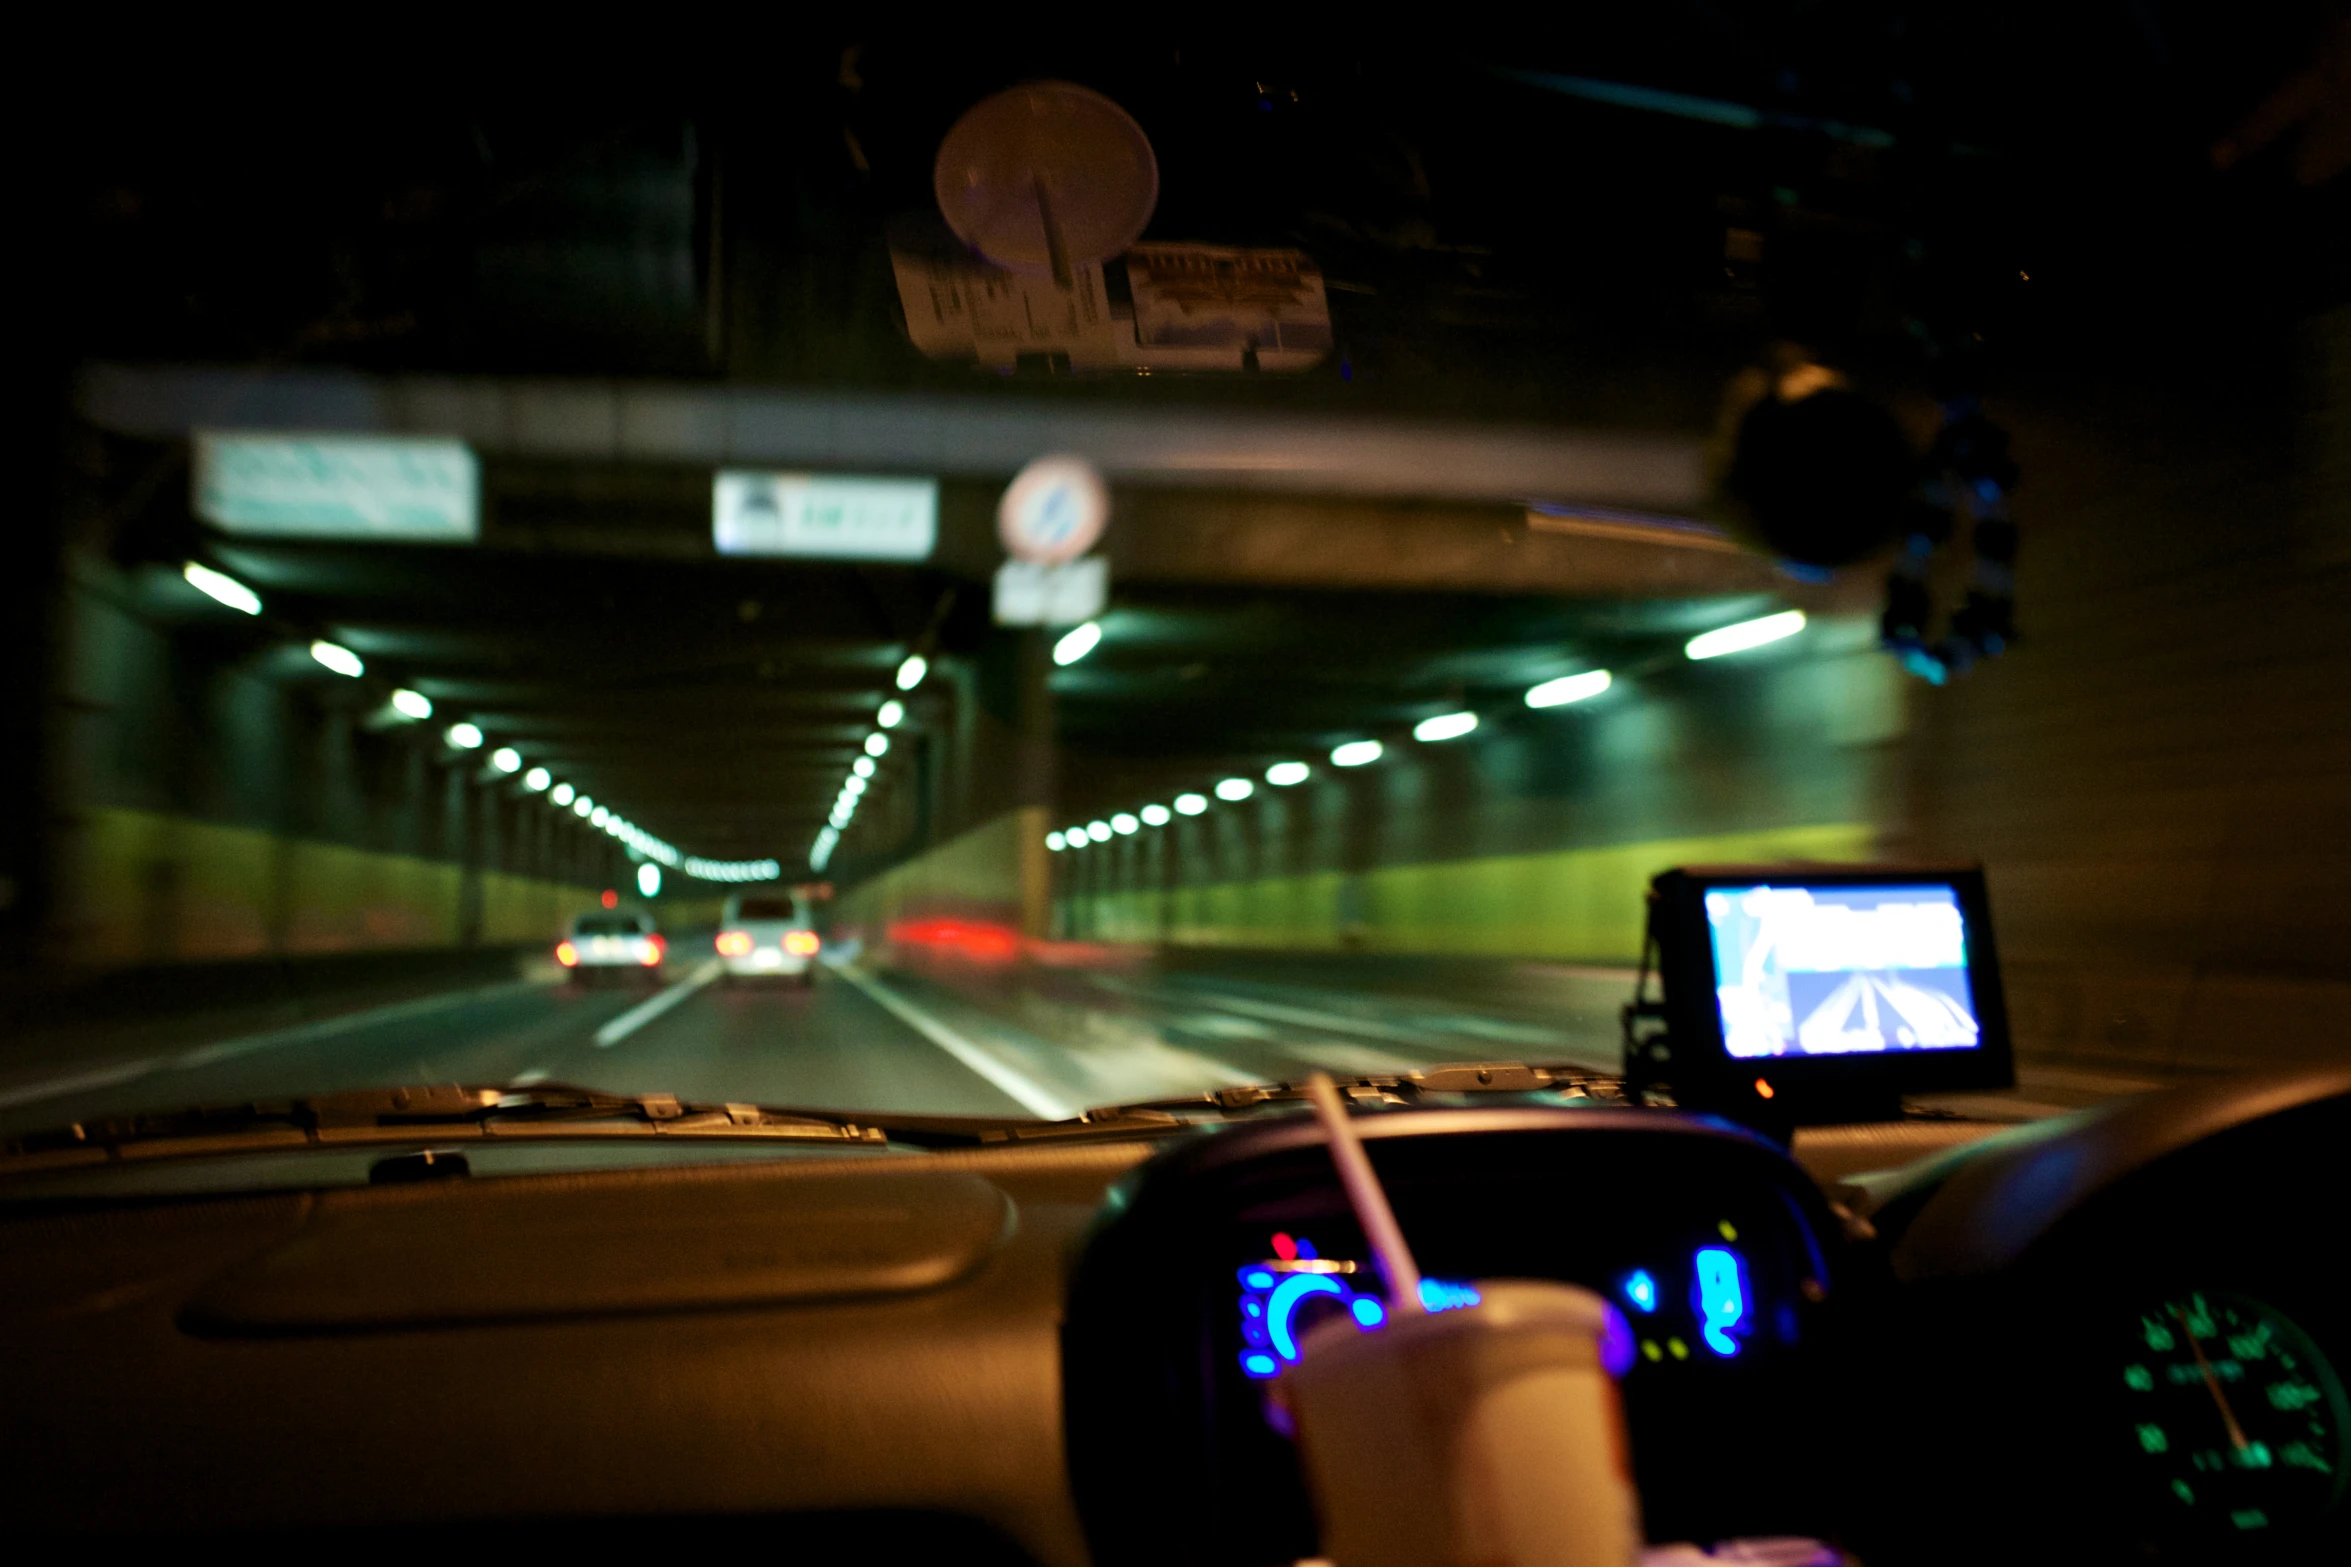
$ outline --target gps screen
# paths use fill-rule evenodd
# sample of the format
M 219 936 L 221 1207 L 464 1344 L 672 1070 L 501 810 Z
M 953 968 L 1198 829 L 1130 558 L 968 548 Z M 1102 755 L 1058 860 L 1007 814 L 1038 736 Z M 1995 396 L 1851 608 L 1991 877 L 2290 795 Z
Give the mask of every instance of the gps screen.
M 1738 1058 L 1975 1049 L 1981 1038 L 1968 969 L 1966 922 L 1953 888 L 1939 885 L 1754 886 L 1713 888 L 1704 895 L 1714 957 L 1716 990 L 1726 1052 Z

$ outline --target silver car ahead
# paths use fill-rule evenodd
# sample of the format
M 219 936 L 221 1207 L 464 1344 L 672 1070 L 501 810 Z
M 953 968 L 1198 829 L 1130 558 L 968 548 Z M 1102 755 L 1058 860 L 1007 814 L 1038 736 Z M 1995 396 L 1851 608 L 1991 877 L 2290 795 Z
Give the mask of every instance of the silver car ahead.
M 591 984 L 603 979 L 660 985 L 667 944 L 646 914 L 599 912 L 579 915 L 572 922 L 568 935 L 556 947 L 555 956 L 574 984 Z
M 813 984 L 821 942 L 803 905 L 791 897 L 737 894 L 727 899 L 715 946 L 727 981 L 756 977 L 789 978 L 804 986 Z

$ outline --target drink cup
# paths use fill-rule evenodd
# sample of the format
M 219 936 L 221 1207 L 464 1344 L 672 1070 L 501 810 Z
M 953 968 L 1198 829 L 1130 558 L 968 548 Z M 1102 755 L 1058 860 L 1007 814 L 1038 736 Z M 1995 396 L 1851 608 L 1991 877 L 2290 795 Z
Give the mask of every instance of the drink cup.
M 1601 1353 L 1610 1309 L 1591 1291 L 1548 1282 L 1494 1281 L 1478 1284 L 1478 1304 L 1428 1314 L 1396 1315 L 1371 1332 L 1344 1318 L 1325 1322 L 1307 1336 L 1283 1383 L 1322 1528 L 1322 1553 L 1339 1567 L 1631 1567 L 1642 1549 L 1641 1528 L 1616 1386 Z

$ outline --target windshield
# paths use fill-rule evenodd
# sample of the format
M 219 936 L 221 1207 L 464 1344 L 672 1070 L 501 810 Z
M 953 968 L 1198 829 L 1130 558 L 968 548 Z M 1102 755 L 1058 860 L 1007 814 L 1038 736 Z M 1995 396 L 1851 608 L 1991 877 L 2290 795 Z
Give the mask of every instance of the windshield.
M 2023 1086 L 1963 1106 L 2028 1116 L 2208 1070 L 2344 1056 L 2351 870 L 2341 843 L 2351 382 L 2341 114 L 2290 90 L 2312 59 L 2319 11 L 2143 7 L 2108 34 L 2042 32 L 2030 13 L 1783 7 L 1749 26 L 1673 6 L 1454 54 L 799 40 L 748 95 L 723 76 L 607 94 L 452 75 L 442 88 L 247 95 L 189 84 L 88 102 L 60 132 L 23 352 L 8 571 L 0 1128 L 405 1084 L 567 1085 L 697 1102 L 1022 1120 L 1263 1082 L 1506 1061 L 1613 1072 L 1653 875 L 1672 866 L 1897 859 L 1985 865 Z
M 643 928 L 638 918 L 633 916 L 591 916 L 578 917 L 572 924 L 574 934 L 586 936 L 638 935 Z

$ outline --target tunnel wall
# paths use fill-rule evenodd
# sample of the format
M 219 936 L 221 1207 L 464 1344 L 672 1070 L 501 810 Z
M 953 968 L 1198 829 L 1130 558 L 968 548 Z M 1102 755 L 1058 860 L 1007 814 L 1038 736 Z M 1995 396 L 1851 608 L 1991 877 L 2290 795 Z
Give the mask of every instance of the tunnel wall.
M 979 930 L 998 945 L 1043 935 L 1047 916 L 1048 881 L 1043 844 L 1047 815 L 1040 807 L 1011 810 L 867 881 L 843 894 L 831 912 L 835 933 L 855 936 L 885 961 L 891 945 L 936 944 L 939 932 L 921 927 L 947 926 L 945 937 L 951 944 L 964 932 Z
M 391 722 L 385 677 L 349 680 L 324 672 L 282 627 L 211 606 L 160 566 L 122 570 L 88 547 L 69 554 L 69 580 L 57 627 L 60 677 L 49 778 L 48 898 L 41 951 L 52 981 L 129 967 L 314 954 L 415 951 L 554 941 L 571 915 L 594 907 L 604 887 L 630 892 L 633 869 L 609 837 L 525 794 L 517 780 L 441 743 L 440 723 Z M 665 926 L 716 916 L 718 901 L 696 891 L 656 911 Z
M 572 914 L 594 907 L 601 890 L 150 812 L 103 807 L 84 812 L 65 874 L 56 934 L 61 954 L 77 966 L 108 967 L 197 960 L 555 940 Z
M 1647 883 L 1655 873 L 1678 864 L 1784 860 L 1858 861 L 1872 857 L 1878 829 L 1868 823 L 1836 823 L 1436 863 L 1384 866 L 1357 873 L 1326 871 L 1299 876 L 1072 896 L 1060 911 L 1066 926 L 1093 939 L 1309 951 L 1358 951 L 1630 963 L 1640 956 Z
M 1802 637 L 1739 660 L 1698 667 L 1677 657 L 1628 665 L 1602 697 L 1567 709 L 1527 710 L 1516 687 L 1475 699 L 1481 722 L 1469 737 L 1426 745 L 1392 732 L 1378 761 L 1352 770 L 1318 765 L 1305 783 L 1210 803 L 1202 814 L 1051 856 L 1056 883 L 1054 934 L 1064 940 L 1630 963 L 1639 955 L 1646 883 L 1657 870 L 1692 862 L 1865 859 L 1876 855 L 1897 809 L 1888 787 L 1912 696 L 1866 614 L 1820 615 Z M 1212 770 L 1184 782 L 1140 772 L 1130 778 L 1090 760 L 1070 768 L 1082 788 L 1073 817 L 1101 819 L 1212 781 Z M 1704 603 L 1661 610 L 1712 625 L 1738 610 Z M 1236 759 L 1228 771 L 1246 777 L 1271 758 Z
M 1901 765 L 1891 847 L 1918 856 L 1965 852 L 1988 863 L 2019 1047 L 2085 1061 L 2210 1069 L 2351 1059 L 2351 567 L 2351 306 L 2306 323 L 2301 359 L 2255 389 L 2214 385 L 2192 399 L 2146 387 L 2041 387 L 2005 405 L 2024 474 L 2019 599 L 2023 639 L 2011 654 L 1940 691 L 1921 688 Z M 2278 405 L 2280 384 L 2298 386 L 2299 425 Z

